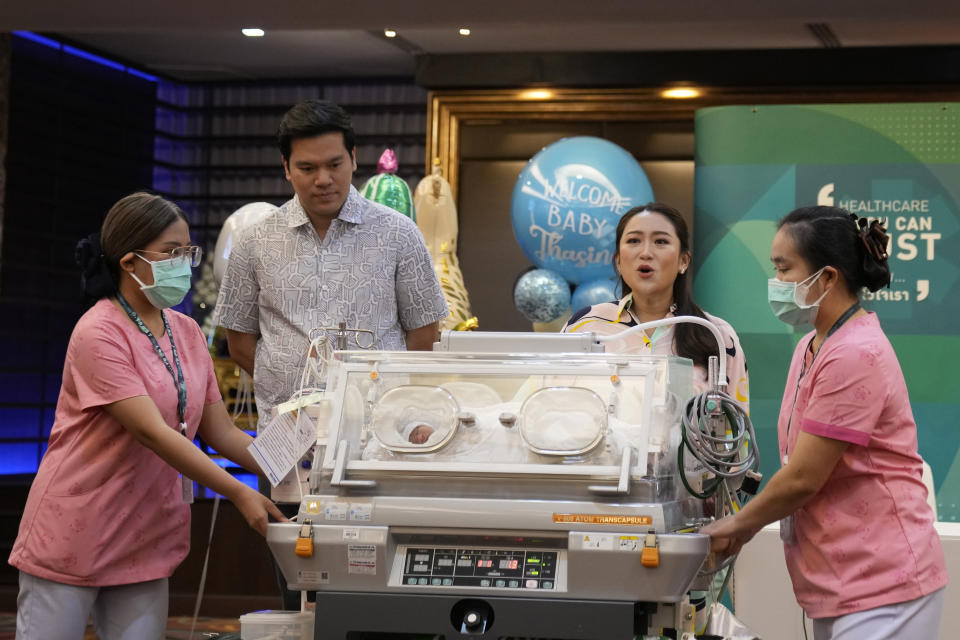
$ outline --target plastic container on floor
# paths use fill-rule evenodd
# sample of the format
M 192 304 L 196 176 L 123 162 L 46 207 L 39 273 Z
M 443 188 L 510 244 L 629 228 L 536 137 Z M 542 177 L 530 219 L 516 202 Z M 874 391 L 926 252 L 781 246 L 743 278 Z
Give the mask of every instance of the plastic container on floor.
M 241 640 L 313 640 L 314 630 L 314 613 L 309 611 L 285 611 L 265 610 L 242 615 L 239 619 L 241 624 Z

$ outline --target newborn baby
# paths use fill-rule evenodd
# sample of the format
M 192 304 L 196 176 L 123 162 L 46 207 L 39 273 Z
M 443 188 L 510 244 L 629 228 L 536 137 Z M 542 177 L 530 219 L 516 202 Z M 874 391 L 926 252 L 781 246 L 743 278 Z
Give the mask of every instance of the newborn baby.
M 415 421 L 407 424 L 401 429 L 401 433 L 408 442 L 415 444 L 424 444 L 436 430 L 433 427 L 424 423 Z

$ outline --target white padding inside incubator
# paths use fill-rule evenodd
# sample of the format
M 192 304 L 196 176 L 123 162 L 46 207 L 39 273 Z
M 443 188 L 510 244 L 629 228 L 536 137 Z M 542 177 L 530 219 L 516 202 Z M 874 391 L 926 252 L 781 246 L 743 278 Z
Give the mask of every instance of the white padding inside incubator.
M 597 394 L 588 389 L 580 387 L 548 387 L 534 392 L 524 402 L 520 411 L 520 426 L 522 438 L 534 452 L 549 455 L 578 455 L 589 451 L 599 443 L 605 433 L 607 424 L 607 405 Z

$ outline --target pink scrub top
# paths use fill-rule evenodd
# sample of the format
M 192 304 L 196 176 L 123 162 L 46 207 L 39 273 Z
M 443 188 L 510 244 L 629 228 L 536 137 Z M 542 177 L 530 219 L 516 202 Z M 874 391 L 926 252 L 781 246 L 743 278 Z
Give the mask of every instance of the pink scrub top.
M 179 473 L 137 440 L 104 410 L 105 405 L 136 396 L 150 396 L 170 428 L 179 431 L 176 385 L 149 340 L 127 316 L 108 299 L 101 299 L 78 321 L 68 345 L 61 390 L 47 450 L 32 485 L 9 562 L 22 571 L 51 581 L 80 586 L 103 586 L 125 584 L 169 577 L 190 550 L 190 508 L 182 500 Z M 171 310 L 165 311 L 176 344 L 187 389 L 186 419 L 189 438 L 194 438 L 205 404 L 222 401 L 205 339 L 194 319 Z M 176 371 L 168 335 L 156 337 L 171 365 Z
M 815 359 L 808 350 L 813 332 L 801 339 L 792 359 L 778 422 L 781 460 L 791 452 L 801 431 L 850 443 L 822 489 L 794 514 L 795 543 L 783 546 L 797 601 L 811 618 L 833 617 L 915 599 L 942 588 L 948 581 L 943 553 L 921 476 L 922 462 L 918 453 L 917 432 L 902 371 L 895 353 L 873 312 L 848 321 L 825 341 Z

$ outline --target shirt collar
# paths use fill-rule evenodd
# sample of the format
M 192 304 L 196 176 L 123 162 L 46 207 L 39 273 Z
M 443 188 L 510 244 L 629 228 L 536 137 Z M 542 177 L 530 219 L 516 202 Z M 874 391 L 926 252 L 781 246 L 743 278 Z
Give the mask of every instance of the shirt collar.
M 362 223 L 363 217 L 362 215 L 364 199 L 352 184 L 349 188 L 349 193 L 336 219 L 349 223 L 358 224 Z M 287 223 L 288 227 L 297 227 L 309 222 L 309 218 L 302 206 L 297 195 L 294 196 L 287 211 Z
M 633 301 L 632 292 L 630 292 L 621 299 L 618 304 L 616 317 L 615 321 L 620 322 L 623 314 L 631 309 Z M 663 318 L 675 317 L 675 314 L 672 307 Z M 660 331 L 660 329 L 667 329 L 670 327 L 659 327 L 654 331 Z M 632 317 L 632 313 L 631 315 L 628 317 Z
M 628 310 L 632 303 L 632 292 L 626 295 L 619 301 L 615 318 L 615 321 L 620 322 L 623 315 L 624 311 Z

